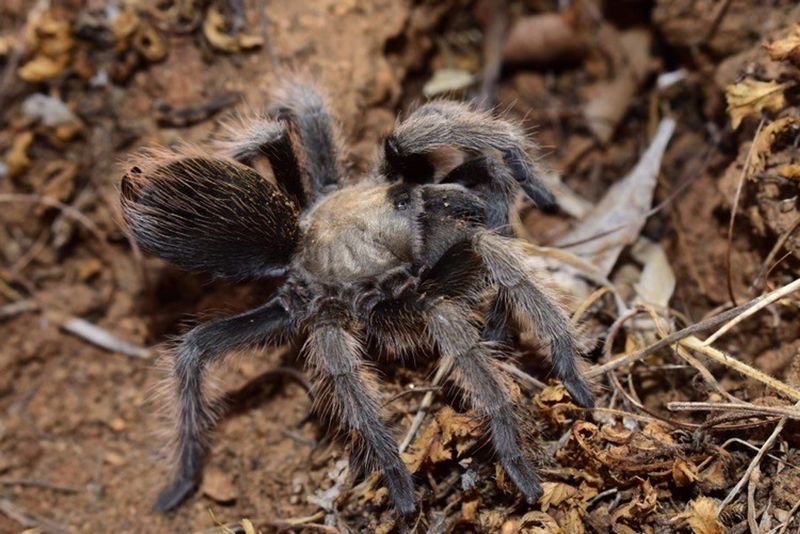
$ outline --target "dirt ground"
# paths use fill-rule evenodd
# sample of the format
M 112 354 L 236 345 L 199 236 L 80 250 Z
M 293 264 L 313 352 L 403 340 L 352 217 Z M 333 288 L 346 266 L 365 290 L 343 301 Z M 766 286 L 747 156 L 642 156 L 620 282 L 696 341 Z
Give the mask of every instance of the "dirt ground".
M 792 0 L 359 1 L 5 0 L 0 9 L 0 532 L 271 532 L 275 531 L 372 532 L 800 532 L 800 475 L 795 402 L 800 401 L 800 333 L 797 295 L 791 294 L 800 269 L 799 152 L 800 10 Z M 439 389 L 404 458 L 415 473 L 421 512 L 411 520 L 399 521 L 378 481 L 345 474 L 347 448 L 313 415 L 297 346 L 246 354 L 219 372 L 228 402 L 199 491 L 174 513 L 159 516 L 150 509 L 169 472 L 155 392 L 164 373 L 165 345 L 201 318 L 238 311 L 265 301 L 275 286 L 270 282 L 231 284 L 179 270 L 136 251 L 123 232 L 117 190 L 125 156 L 144 146 L 204 142 L 220 130 L 220 120 L 245 106 L 262 107 L 269 89 L 288 68 L 316 79 L 326 87 L 349 144 L 348 171 L 353 178 L 370 169 L 396 118 L 429 97 L 474 98 L 526 126 L 538 144 L 562 209 L 548 215 L 522 203 L 517 233 L 539 246 L 537 260 L 560 288 L 586 343 L 586 368 L 597 386 L 598 409 L 581 410 L 549 375 L 539 343 L 524 336 L 519 349 L 519 398 L 536 424 L 546 494 L 536 506 L 527 506 L 494 462 L 479 425 L 448 388 Z M 433 360 L 422 354 L 415 365 L 380 362 L 385 415 L 401 442 L 432 385 Z M 719 314 L 786 286 L 768 305 L 705 346 L 700 342 L 726 322 Z M 626 365 L 602 367 L 611 358 L 648 348 Z M 698 323 L 699 327 L 655 348 L 657 340 Z M 633 172 L 640 160 L 654 169 Z M 631 177 L 622 190 L 610 186 Z

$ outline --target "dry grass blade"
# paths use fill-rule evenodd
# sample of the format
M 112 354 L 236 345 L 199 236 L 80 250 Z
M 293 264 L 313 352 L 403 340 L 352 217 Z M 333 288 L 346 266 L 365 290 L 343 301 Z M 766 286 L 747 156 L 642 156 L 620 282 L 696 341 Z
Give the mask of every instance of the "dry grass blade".
M 59 325 L 63 330 L 83 339 L 93 344 L 105 349 L 132 357 L 144 359 L 150 359 L 153 355 L 152 351 L 144 347 L 138 346 L 118 338 L 117 336 L 83 319 L 69 316 L 56 312 L 46 312 L 48 317 Z
M 758 467 L 762 458 L 773 445 L 782 431 L 788 419 L 784 416 L 778 423 L 772 433 L 765 442 L 751 462 L 743 476 L 726 497 L 717 507 L 717 513 L 721 512 L 736 496 L 748 482 L 753 473 Z M 794 407 L 800 407 L 800 402 L 797 402 Z
M 796 420 L 800 420 L 800 410 L 792 407 L 768 406 L 760 406 L 742 402 L 736 403 L 689 402 L 682 402 L 677 401 L 667 403 L 667 409 L 674 411 L 734 411 L 752 413 L 755 415 L 776 415 L 790 419 Z
M 771 299 L 775 293 L 779 292 L 783 295 L 786 288 L 783 287 L 761 296 L 734 308 L 718 314 L 674 333 L 637 351 L 626 354 L 600 365 L 595 366 L 586 372 L 587 378 L 597 377 L 610 371 L 624 366 L 671 345 L 694 334 L 705 331 L 735 318 L 763 301 Z M 703 346 L 703 342 L 695 338 L 697 346 Z M 790 287 L 795 283 L 791 282 Z
M 692 335 L 679 341 L 680 344 L 688 348 L 699 352 L 719 363 L 735 370 L 766 385 L 776 391 L 796 401 L 800 401 L 800 391 L 750 366 L 715 348 L 707 346 L 700 340 Z
M 704 342 L 705 345 L 710 345 L 720 337 L 736 325 L 747 318 L 774 302 L 800 289 L 800 278 L 771 292 L 753 306 L 740 314 L 724 325 L 708 338 Z
M 436 391 L 430 391 L 425 394 L 422 400 L 418 411 L 414 418 L 410 427 L 405 437 L 399 447 L 399 451 L 402 455 L 413 440 L 417 432 L 421 426 L 427 413 L 433 401 Z M 430 386 L 438 386 L 450 370 L 451 365 L 444 363 L 439 366 Z

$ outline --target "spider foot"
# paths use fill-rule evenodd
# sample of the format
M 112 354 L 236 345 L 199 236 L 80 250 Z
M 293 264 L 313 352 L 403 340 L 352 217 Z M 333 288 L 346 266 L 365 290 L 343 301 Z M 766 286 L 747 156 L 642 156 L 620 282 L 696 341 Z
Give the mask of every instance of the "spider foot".
M 161 513 L 166 513 L 176 508 L 194 492 L 198 485 L 198 481 L 179 477 L 170 483 L 167 487 L 163 489 L 154 505 L 154 511 Z

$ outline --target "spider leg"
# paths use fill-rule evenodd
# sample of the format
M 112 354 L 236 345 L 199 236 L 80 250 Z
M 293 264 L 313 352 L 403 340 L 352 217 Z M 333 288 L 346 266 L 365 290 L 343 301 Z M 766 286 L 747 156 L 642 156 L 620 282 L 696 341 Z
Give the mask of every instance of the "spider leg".
M 512 236 L 509 209 L 513 202 L 513 196 L 516 190 L 514 180 L 507 168 L 502 165 L 492 156 L 479 156 L 457 166 L 441 179 L 441 183 L 458 183 L 477 193 L 484 201 L 486 205 L 486 226 L 502 235 Z
M 287 330 L 290 324 L 290 316 L 277 297 L 261 307 L 227 318 L 217 320 L 197 326 L 185 336 L 177 349 L 174 361 L 173 376 L 178 405 L 176 447 L 176 471 L 172 480 L 161 492 L 154 506 L 156 511 L 165 512 L 175 508 L 192 493 L 200 481 L 203 465 L 210 446 L 209 440 L 216 418 L 210 402 L 204 392 L 204 377 L 209 366 L 222 360 L 229 352 L 272 340 Z
M 472 192 L 456 184 L 422 185 L 421 196 L 424 208 L 420 217 L 423 239 L 422 249 L 418 261 L 424 266 L 436 265 L 452 246 L 464 241 L 471 242 L 489 275 L 492 284 L 498 288 L 496 304 L 508 314 L 493 318 L 495 324 L 488 326 L 505 325 L 509 315 L 524 330 L 537 333 L 549 344 L 554 371 L 577 403 L 587 407 L 594 405 L 594 397 L 588 384 L 581 374 L 578 363 L 578 345 L 566 313 L 550 294 L 538 285 L 534 271 L 526 265 L 526 255 L 520 241 L 501 236 L 490 230 L 485 229 L 480 214 L 486 204 Z
M 419 183 L 429 183 L 435 181 L 435 168 L 428 157 L 430 153 L 449 146 L 473 154 L 484 154 L 488 151 L 496 151 L 513 179 L 538 206 L 544 209 L 552 207 L 555 203 L 553 195 L 539 178 L 543 172 L 527 153 L 528 143 L 523 132 L 510 122 L 495 118 L 489 113 L 477 110 L 466 104 L 447 101 L 438 101 L 421 106 L 396 128 L 384 142 L 384 155 L 381 169 L 389 178 L 396 177 Z
M 403 514 L 413 513 L 416 508 L 413 480 L 406 466 L 400 457 L 396 442 L 380 416 L 380 404 L 375 388 L 375 378 L 363 358 L 363 348 L 356 336 L 341 325 L 352 322 L 348 312 L 337 303 L 329 301 L 321 306 L 319 314 L 310 327 L 304 351 L 314 372 L 317 391 L 314 398 L 321 399 L 319 408 L 330 410 L 354 435 L 356 444 L 351 459 L 358 467 L 364 467 L 372 471 L 382 471 L 385 484 L 398 511 Z
M 328 189 L 337 188 L 344 173 L 340 159 L 344 156 L 337 120 L 327 110 L 325 97 L 313 86 L 294 77 L 290 77 L 275 90 L 273 97 L 275 103 L 272 108 L 273 114 L 286 122 L 300 146 L 301 167 L 305 170 L 309 186 L 308 196 L 311 203 Z
M 578 365 L 578 345 L 566 313 L 550 294 L 538 286 L 535 273 L 526 264 L 526 255 L 518 242 L 487 231 L 479 231 L 474 236 L 473 243 L 478 253 L 483 259 L 492 281 L 499 286 L 498 297 L 523 329 L 538 333 L 549 345 L 554 372 L 578 404 L 585 407 L 594 406 L 594 396 Z
M 298 207 L 304 207 L 307 202 L 303 182 L 301 169 L 286 122 L 275 120 L 266 115 L 242 116 L 233 122 L 224 124 L 226 132 L 222 138 L 216 140 L 215 146 L 222 154 L 251 167 L 256 159 L 261 156 L 266 157 L 274 174 L 276 181 Z
M 431 337 L 439 348 L 442 358 L 452 363 L 454 378 L 467 395 L 473 407 L 487 421 L 492 444 L 506 472 L 531 505 L 542 495 L 542 488 L 534 466 L 521 447 L 520 425 L 508 385 L 508 377 L 495 363 L 492 351 L 487 343 L 481 341 L 478 329 L 461 307 L 445 299 L 440 299 L 427 312 L 427 328 Z

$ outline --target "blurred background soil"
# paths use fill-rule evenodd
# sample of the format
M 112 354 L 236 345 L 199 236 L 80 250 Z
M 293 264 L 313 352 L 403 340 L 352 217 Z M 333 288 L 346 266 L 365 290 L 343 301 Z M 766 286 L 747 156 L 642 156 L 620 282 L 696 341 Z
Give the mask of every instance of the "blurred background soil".
M 168 473 L 154 393 L 163 372 L 156 361 L 159 348 L 202 317 L 216 316 L 262 303 L 274 287 L 271 283 L 230 284 L 182 272 L 132 249 L 120 223 L 117 186 L 125 156 L 143 146 L 203 142 L 219 131 L 219 120 L 244 105 L 259 109 L 283 69 L 303 71 L 326 86 L 351 148 L 348 166 L 353 178 L 369 169 L 398 116 L 431 97 L 479 98 L 531 129 L 561 200 L 560 214 L 544 214 L 522 204 L 518 230 L 539 245 L 565 245 L 595 204 L 642 159 L 664 116 L 677 124 L 650 187 L 631 185 L 634 201 L 605 197 L 628 228 L 606 273 L 627 306 L 654 309 L 671 332 L 793 281 L 800 271 L 798 123 L 800 9 L 790 0 L 361 1 L 141 0 L 4 0 L 0 6 L 0 533 L 34 529 L 46 532 L 339 531 L 390 531 L 401 528 L 378 484 L 354 482 L 342 474 L 347 444 L 333 439 L 312 414 L 295 346 L 249 354 L 219 372 L 230 401 L 199 492 L 173 514 L 155 515 L 150 508 Z M 580 412 L 554 382 L 542 389 L 522 379 L 520 396 L 538 422 L 547 491 L 541 504 L 528 508 L 505 480 L 456 398 L 443 389 L 405 458 L 415 469 L 422 509 L 409 527 L 422 532 L 691 532 L 800 531 L 794 514 L 800 489 L 793 392 L 800 384 L 797 301 L 787 295 L 716 342 L 715 346 L 791 389 L 771 385 L 695 353 L 699 367 L 663 349 L 639 364 L 596 377 L 602 411 Z M 661 334 L 635 325 L 607 341 L 620 312 L 610 295 L 575 288 L 587 279 L 573 274 L 565 283 L 587 339 L 587 368 L 604 362 L 604 342 L 614 354 L 640 349 Z M 433 369 L 427 358 L 412 366 L 381 363 L 387 417 L 401 440 L 420 406 Z M 733 400 L 786 410 L 763 413 L 678 412 L 666 410 L 668 401 L 727 402 Z M 520 363 L 532 377 L 549 380 L 534 342 L 521 351 Z M 745 470 L 784 414 L 786 427 L 760 461 L 757 475 Z M 719 510 L 715 509 L 746 474 L 745 486 Z

